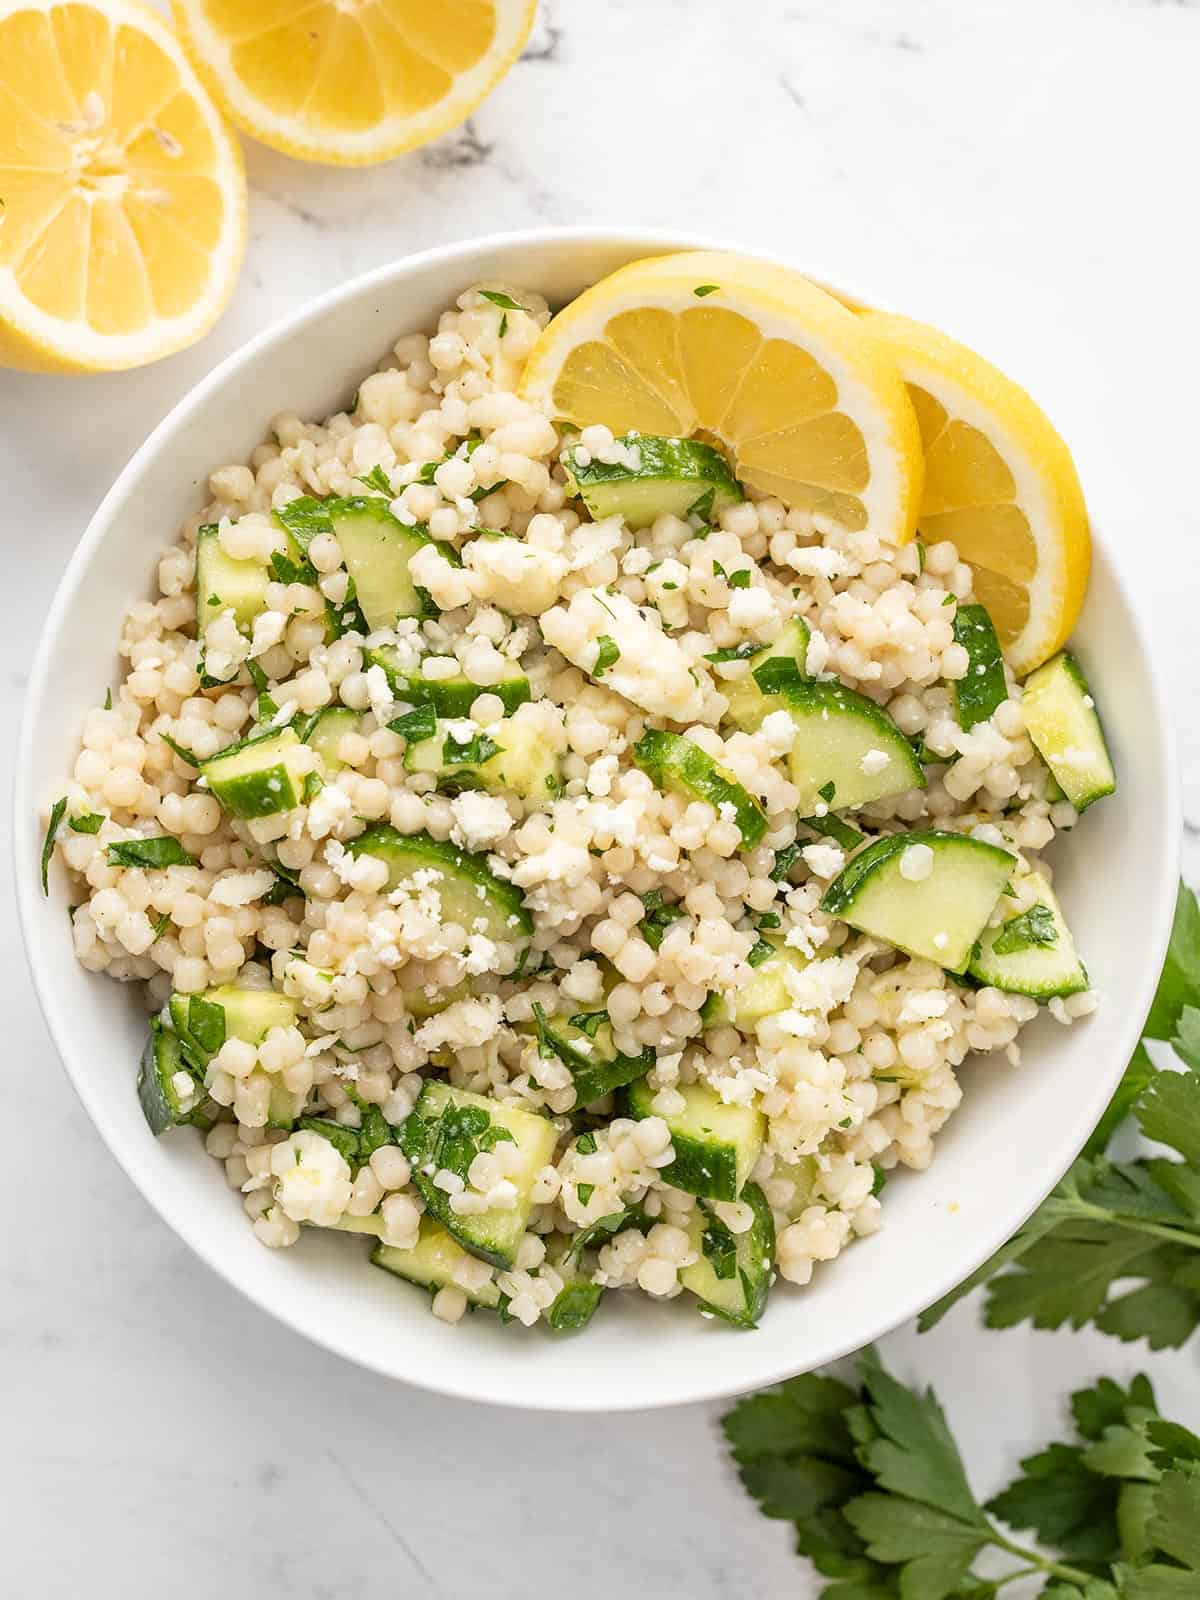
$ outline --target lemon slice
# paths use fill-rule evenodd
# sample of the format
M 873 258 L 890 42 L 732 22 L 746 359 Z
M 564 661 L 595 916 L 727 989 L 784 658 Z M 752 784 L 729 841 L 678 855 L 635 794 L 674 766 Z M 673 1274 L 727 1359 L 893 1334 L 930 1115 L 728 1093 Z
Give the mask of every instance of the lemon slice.
M 602 422 L 614 431 L 704 437 L 724 448 L 744 484 L 853 529 L 869 529 L 898 543 L 912 536 L 920 497 L 922 459 L 917 421 L 893 362 L 864 331 L 862 320 L 796 271 L 732 253 L 688 252 L 633 262 L 590 287 L 552 320 L 532 352 L 521 382 L 522 395 L 553 416 L 584 426 Z
M 1081 609 L 1090 569 L 1090 539 L 1086 507 L 1071 455 L 1058 433 L 1027 393 L 978 355 L 929 326 L 895 315 L 871 311 L 860 318 L 865 328 L 890 353 L 906 383 L 919 421 L 925 456 L 924 488 L 918 523 L 921 537 L 929 542 L 951 539 L 974 572 L 976 594 L 990 612 L 1005 654 L 1015 672 L 1022 675 L 1046 660 L 1068 639 Z
M 165 23 L 137 0 L 61 3 L 50 0 L 0 0 L 0 365 L 35 371 L 96 371 L 141 365 L 194 342 L 219 315 L 232 291 L 244 248 L 246 191 L 240 151 Z
M 235 123 L 254 138 L 293 157 L 335 164 L 364 164 L 386 160 L 436 137 L 465 120 L 513 63 L 530 34 L 537 0 L 267 0 L 172 0 L 173 14 L 203 80 Z

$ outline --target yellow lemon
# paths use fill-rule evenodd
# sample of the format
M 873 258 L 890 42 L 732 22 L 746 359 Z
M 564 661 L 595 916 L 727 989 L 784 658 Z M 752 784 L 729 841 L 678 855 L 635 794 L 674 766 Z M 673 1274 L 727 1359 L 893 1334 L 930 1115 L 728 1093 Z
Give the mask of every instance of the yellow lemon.
M 1090 533 L 1082 491 L 1068 447 L 1028 393 L 979 356 L 931 327 L 900 316 L 870 311 L 859 320 L 891 356 L 905 381 L 919 421 L 925 456 L 924 489 L 917 526 L 927 542 L 950 539 L 974 572 L 976 594 L 990 612 L 1007 659 L 1019 675 L 1047 660 L 1068 639 L 1081 609 L 1090 570 Z
M 335 164 L 364 164 L 386 160 L 436 137 L 465 120 L 511 66 L 529 37 L 537 0 L 172 0 L 173 15 L 200 74 L 233 121 L 254 138 L 293 157 Z
M 236 279 L 244 248 L 246 192 L 240 150 L 165 23 L 137 0 L 0 0 L 0 365 L 35 371 L 79 372 L 131 367 L 155 360 L 199 339 L 224 308 Z
M 894 364 L 865 331 L 861 319 L 796 271 L 745 256 L 718 252 L 688 252 L 631 262 L 585 291 L 552 320 L 532 352 L 522 380 L 521 393 L 554 416 L 580 425 L 603 423 L 614 431 L 707 437 L 727 452 L 740 479 L 752 488 L 856 530 L 868 529 L 898 543 L 912 536 L 921 492 L 922 458 L 917 421 Z

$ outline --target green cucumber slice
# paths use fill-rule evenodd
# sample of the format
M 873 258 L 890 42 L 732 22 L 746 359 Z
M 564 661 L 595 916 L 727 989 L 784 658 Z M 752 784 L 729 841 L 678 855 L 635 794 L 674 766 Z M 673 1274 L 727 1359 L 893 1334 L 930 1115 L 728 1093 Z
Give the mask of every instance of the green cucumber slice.
M 711 804 L 721 815 L 728 814 L 738 828 L 744 848 L 752 848 L 762 838 L 768 824 L 765 813 L 745 788 L 696 743 L 684 736 L 648 728 L 632 750 L 633 760 L 662 791 L 679 793 L 689 800 L 701 800 Z
M 561 459 L 569 474 L 571 491 L 581 496 L 593 521 L 620 515 L 631 529 L 647 527 L 665 513 L 684 519 L 694 508 L 707 523 L 715 520 L 723 509 L 745 498 L 723 457 L 713 448 L 696 440 L 630 433 L 618 442 L 639 452 L 640 462 L 637 468 L 591 460 L 580 464 L 581 445 L 563 450 Z
M 985 928 L 967 970 L 979 982 L 1006 992 L 1024 994 L 1040 1001 L 1082 992 L 1089 987 L 1088 977 L 1055 894 L 1040 873 L 1031 873 L 1026 880 L 1036 891 L 1036 902 L 1029 912 L 1012 915 L 996 927 Z
M 493 1280 L 476 1290 L 463 1289 L 454 1276 L 455 1271 L 470 1254 L 441 1226 L 426 1216 L 421 1220 L 417 1244 L 409 1249 L 400 1249 L 381 1242 L 372 1250 L 370 1258 L 372 1264 L 404 1280 L 434 1292 L 446 1287 L 461 1288 L 470 1304 L 496 1310 L 500 1302 L 500 1291 Z M 374 1217 L 341 1220 L 365 1223 L 382 1222 Z M 376 1232 L 373 1228 L 361 1231 Z
M 654 1064 L 655 1052 L 649 1045 L 637 1056 L 623 1055 L 616 1050 L 610 1023 L 605 1019 L 595 1029 L 575 1027 L 567 1016 L 549 1018 L 539 1015 L 541 1007 L 535 1007 L 536 1029 L 540 1052 L 556 1056 L 571 1072 L 576 1092 L 576 1108 L 582 1108 L 645 1076 Z
M 788 1162 L 776 1154 L 768 1183 L 774 1211 L 783 1215 L 789 1221 L 796 1221 L 814 1201 L 819 1169 L 815 1155 L 800 1155 L 795 1162 Z M 779 1186 L 785 1183 L 790 1186 L 790 1192 L 779 1193 Z
M 294 1026 L 298 1007 L 293 999 L 273 989 L 254 989 L 223 985 L 194 995 L 172 994 L 168 1004 L 173 1025 L 188 1054 L 205 1066 L 227 1038 L 235 1038 L 254 1045 L 260 1044 L 272 1028 Z
M 805 816 L 819 804 L 838 811 L 850 810 L 926 785 L 925 773 L 908 739 L 885 711 L 874 702 L 834 681 L 792 681 L 777 698 L 780 709 L 788 709 L 797 730 L 789 761 L 791 779 L 800 792 L 798 811 Z
M 675 1158 L 661 1170 L 661 1175 L 672 1185 L 703 1197 L 718 1200 L 738 1199 L 761 1152 L 767 1124 L 762 1113 L 751 1107 L 725 1103 L 705 1084 L 691 1084 L 678 1088 L 686 1103 L 683 1111 L 665 1118 L 671 1134 Z M 642 1080 L 624 1092 L 628 1114 L 638 1120 L 656 1114 L 651 1105 L 654 1094 Z
M 309 726 L 305 734 L 304 742 L 317 751 L 326 774 L 332 774 L 343 769 L 344 764 L 336 754 L 338 744 L 345 734 L 357 731 L 361 723 L 361 714 L 347 707 L 332 704 L 320 711 Z
M 522 904 L 522 892 L 490 871 L 485 856 L 469 854 L 444 841 L 437 841 L 425 832 L 405 836 L 386 823 L 369 828 L 346 847 L 354 854 L 371 854 L 389 865 L 388 892 L 411 882 L 415 874 L 432 870 L 440 876 L 434 881 L 441 900 L 442 922 L 456 922 L 469 932 L 478 931 L 493 940 L 513 944 L 523 951 L 533 933 L 532 919 Z
M 1002 652 L 991 618 L 985 607 L 979 604 L 958 605 L 954 622 L 954 638 L 968 653 L 968 668 L 966 676 L 955 683 L 954 689 L 958 720 L 964 731 L 989 718 L 1008 696 Z
M 754 968 L 753 977 L 739 989 L 726 993 L 710 992 L 701 1010 L 702 1021 L 709 1027 L 731 1024 L 743 1033 L 753 1033 L 762 1020 L 792 1007 L 794 1003 L 786 984 L 786 972 L 803 970 L 808 964 L 808 958 L 798 949 L 786 945 L 780 936 L 769 934 L 762 936 L 773 952 Z
M 397 699 L 413 705 L 431 705 L 439 717 L 456 718 L 468 716 L 475 699 L 484 693 L 499 696 L 507 714 L 531 699 L 531 683 L 518 664 L 514 663 L 499 683 L 485 686 L 474 684 L 461 674 L 448 679 L 433 680 L 424 678 L 420 671 L 400 666 L 396 649 L 390 645 L 365 649 L 364 654 L 365 666 L 378 665 L 383 669 L 393 694 Z
M 1116 787 L 1115 772 L 1085 676 L 1074 657 L 1065 649 L 1027 677 L 1023 686 L 1022 708 L 1027 732 L 1068 800 L 1080 813 L 1097 800 L 1113 793 Z
M 347 569 L 354 583 L 357 601 L 371 630 L 393 626 L 400 617 L 435 617 L 439 614 L 427 591 L 416 585 L 409 575 L 409 560 L 419 549 L 433 542 L 424 527 L 403 525 L 390 512 L 387 501 L 375 495 L 327 501 L 328 514 Z
M 929 960 L 952 972 L 962 973 L 1016 863 L 1016 857 L 1001 848 L 961 834 L 932 830 L 899 833 L 881 838 L 853 857 L 824 895 L 820 908 L 863 932 L 879 938 L 916 957 Z M 933 858 L 927 877 L 907 878 L 901 868 L 906 850 L 918 845 L 928 846 Z
M 220 753 L 202 764 L 201 770 L 211 792 L 231 815 L 243 820 L 256 819 L 294 808 L 302 802 L 307 765 L 298 764 L 295 757 L 304 748 L 295 731 L 289 727 L 272 736 L 241 744 L 230 754 Z
M 399 1144 L 413 1164 L 413 1180 L 426 1202 L 427 1211 L 467 1250 L 501 1268 L 512 1267 L 532 1206 L 532 1191 L 539 1171 L 551 1161 L 557 1140 L 557 1130 L 549 1120 L 509 1104 L 453 1087 L 439 1081 L 427 1082 L 414 1109 L 399 1131 Z M 465 1180 L 472 1160 L 482 1150 L 493 1149 L 498 1142 L 515 1144 L 521 1163 L 506 1175 L 518 1192 L 515 1207 L 460 1215 L 450 1207 L 449 1195 L 432 1182 L 438 1171 L 447 1168 Z
M 155 1016 L 150 1022 L 150 1034 L 141 1059 L 137 1084 L 139 1102 L 152 1133 L 158 1136 L 174 1127 L 186 1125 L 210 1127 L 216 1118 L 216 1109 L 204 1092 L 202 1082 L 183 1057 L 179 1038 Z M 189 1078 L 193 1092 L 181 1097 L 174 1080 L 181 1072 Z
M 537 728 L 523 722 L 506 719 L 464 742 L 454 738 L 453 720 L 439 719 L 434 736 L 409 745 L 404 754 L 405 770 L 435 775 L 438 789 L 450 794 L 468 788 L 481 788 L 498 792 L 508 790 L 532 801 L 545 801 L 559 795 L 562 785 L 558 758 Z M 472 753 L 485 752 L 483 759 L 470 759 Z
M 271 573 L 266 565 L 253 560 L 235 560 L 224 553 L 220 545 L 217 524 L 207 524 L 198 529 L 196 549 L 196 602 L 198 635 L 203 639 L 211 622 L 228 610 L 232 610 L 238 627 L 245 633 L 255 617 L 266 608 L 266 592 Z
M 773 644 L 750 655 L 746 675 L 730 682 L 717 678 L 717 686 L 730 703 L 721 721 L 731 722 L 744 732 L 755 732 L 769 713 L 781 709 L 776 695 L 764 693 L 754 675 L 767 661 L 777 659 L 794 661 L 800 679 L 808 678 L 806 664 L 811 632 L 803 618 L 794 618 L 781 632 Z
M 751 1181 L 742 1190 L 741 1199 L 751 1207 L 755 1218 L 747 1231 L 735 1236 L 702 1200 L 695 1210 L 689 1228 L 691 1247 L 699 1253 L 697 1261 L 679 1271 L 680 1283 L 700 1300 L 702 1311 L 707 1311 L 738 1328 L 753 1329 L 764 1311 L 774 1271 L 775 1251 L 775 1230 L 772 1212 L 761 1189 Z

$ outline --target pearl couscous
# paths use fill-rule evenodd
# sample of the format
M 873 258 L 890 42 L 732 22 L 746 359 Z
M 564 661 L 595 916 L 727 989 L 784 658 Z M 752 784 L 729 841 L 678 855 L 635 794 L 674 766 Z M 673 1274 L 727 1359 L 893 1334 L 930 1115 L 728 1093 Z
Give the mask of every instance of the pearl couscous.
M 158 558 L 158 599 L 130 606 L 120 640 L 128 672 L 109 704 L 88 713 L 71 783 L 47 836 L 70 876 L 75 954 L 86 969 L 143 985 L 152 1019 L 140 1090 L 152 1129 L 196 1126 L 265 1247 L 293 1246 L 305 1225 L 370 1234 L 377 1263 L 428 1287 L 445 1322 L 480 1304 L 527 1325 L 582 1326 L 604 1290 L 631 1287 L 752 1326 L 776 1278 L 798 1288 L 856 1238 L 878 1230 L 886 1174 L 929 1165 L 934 1137 L 963 1097 L 956 1071 L 970 1052 L 1019 1063 L 1019 1032 L 1046 1000 L 1061 1023 L 1095 1008 L 1052 891 L 1044 851 L 1078 816 L 1031 737 L 1021 690 L 999 658 L 977 662 L 959 617 L 973 602 L 973 572 L 950 543 L 896 545 L 742 490 L 707 446 L 564 428 L 517 396 L 522 367 L 549 315 L 539 296 L 507 284 L 467 290 L 430 335 L 404 335 L 345 409 L 319 425 L 282 413 L 247 461 L 211 473 L 208 506 Z M 1035 963 L 1053 946 L 1068 981 L 990 982 L 984 960 Z M 984 717 L 961 716 L 964 679 L 987 666 L 995 689 Z

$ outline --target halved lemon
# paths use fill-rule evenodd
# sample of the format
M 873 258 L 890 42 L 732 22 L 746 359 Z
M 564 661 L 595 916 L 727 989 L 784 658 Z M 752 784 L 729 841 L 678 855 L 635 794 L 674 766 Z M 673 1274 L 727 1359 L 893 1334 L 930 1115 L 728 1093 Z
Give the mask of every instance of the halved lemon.
M 244 250 L 246 192 L 240 150 L 165 23 L 137 0 L 0 0 L 0 365 L 35 371 L 96 371 L 142 365 L 196 341 L 220 314 L 232 290 Z
M 907 385 L 919 421 L 925 456 L 925 477 L 917 530 L 928 543 L 949 538 L 974 571 L 976 593 L 991 615 L 1006 656 L 1015 672 L 1023 675 L 1050 657 L 1068 639 L 1080 612 L 1090 571 L 1090 537 L 1086 506 L 1070 452 L 1059 434 L 1027 393 L 988 362 L 934 328 L 897 315 L 869 311 L 860 318 L 864 326 L 894 360 Z
M 252 137 L 293 157 L 332 164 L 363 164 L 384 161 L 434 138 L 465 120 L 509 68 L 525 45 L 536 11 L 536 0 L 171 0 L 174 17 L 200 75 L 234 122 Z
M 551 321 L 531 353 L 520 387 L 525 398 L 579 427 L 601 422 L 615 431 L 706 437 L 725 449 L 743 483 L 850 528 L 868 529 L 899 543 L 912 536 L 921 492 L 922 456 L 916 416 L 892 361 L 866 332 L 861 320 L 806 278 L 786 268 L 732 253 L 687 252 L 632 262 L 586 290 Z

